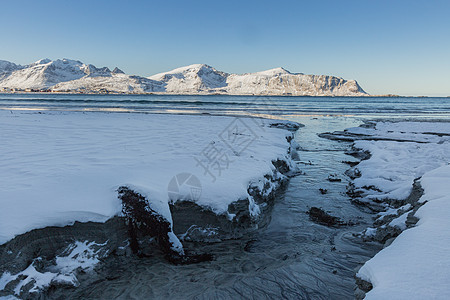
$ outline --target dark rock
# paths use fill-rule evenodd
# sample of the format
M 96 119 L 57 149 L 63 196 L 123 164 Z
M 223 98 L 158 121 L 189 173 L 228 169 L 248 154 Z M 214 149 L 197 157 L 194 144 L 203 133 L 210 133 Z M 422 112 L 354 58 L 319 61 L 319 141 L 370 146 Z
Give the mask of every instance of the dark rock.
M 388 226 L 384 226 L 386 227 L 378 227 L 375 236 L 371 237 L 370 240 L 374 240 L 384 244 L 389 240 L 394 238 L 398 236 L 402 231 L 400 228 L 396 227 Z
M 320 193 L 323 195 L 328 193 L 328 190 L 326 189 L 319 188 Z
M 359 149 L 352 147 L 352 149 L 345 152 L 346 155 L 349 155 L 355 157 L 355 158 L 360 160 L 360 161 L 369 159 L 371 156 L 370 152 L 368 151 L 363 151 L 360 149 Z
M 358 165 L 359 163 L 359 161 L 342 161 L 342 163 L 346 164 L 352 167 Z
M 110 252 L 117 248 L 125 245 L 128 238 L 126 226 L 122 218 L 114 217 L 104 223 L 90 222 L 76 222 L 72 225 L 63 227 L 49 227 L 32 230 L 24 234 L 19 235 L 7 243 L 0 246 L 0 274 L 7 270 L 13 275 L 27 268 L 35 258 L 40 257 L 46 261 L 51 261 L 56 255 L 60 255 L 67 247 L 75 241 L 94 241 L 99 244 L 107 242 L 103 250 L 106 252 Z
M 345 225 L 345 223 L 341 221 L 341 219 L 337 217 L 332 216 L 325 212 L 323 209 L 315 207 L 311 207 L 308 212 L 310 218 L 313 222 L 330 227 L 333 227 Z
M 279 123 L 271 123 L 269 126 L 273 128 L 277 128 L 284 129 L 291 131 L 297 131 L 300 127 L 304 127 L 304 125 L 299 123 L 291 122 L 281 122 L 283 123 L 277 122 Z
M 273 161 L 272 162 L 272 163 L 276 168 L 279 172 L 285 175 L 289 173 L 290 169 L 286 161 L 278 159 L 279 160 Z
M 256 239 L 252 239 L 250 240 L 245 244 L 244 249 L 245 252 L 251 252 L 252 248 L 254 244 L 257 240 Z
M 366 293 L 373 289 L 373 287 L 372 283 L 371 283 L 356 276 L 355 278 L 357 286 L 361 290 L 365 293 Z
M 406 220 L 405 223 L 408 229 L 409 228 L 414 227 L 417 223 L 419 220 L 419 218 L 414 215 L 414 214 L 416 210 L 415 210 L 410 213 L 409 212 Z
M 339 175 L 335 174 L 330 174 L 327 179 L 331 182 L 341 182 L 341 179 L 337 177 Z
M 54 266 L 54 260 L 56 256 L 65 256 L 67 248 L 76 241 L 90 241 L 100 244 L 96 250 L 99 260 L 108 257 L 111 253 L 115 253 L 116 249 L 126 247 L 128 238 L 126 225 L 122 218 L 118 217 L 114 217 L 104 223 L 91 222 L 81 223 L 76 221 L 73 225 L 62 227 L 49 227 L 33 230 L 18 236 L 5 244 L 0 246 L 0 275 L 7 271 L 12 274 L 16 274 L 24 270 L 32 264 L 39 272 L 44 273 L 48 271 L 52 271 L 51 267 Z M 32 282 L 22 287 L 20 297 L 24 299 L 41 299 L 42 294 L 38 293 L 29 293 L 34 283 Z M 72 284 L 68 284 L 61 282 L 52 282 L 50 286 L 41 291 L 45 294 L 48 291 L 59 289 L 66 289 L 73 288 Z M 9 283 L 4 289 L 5 295 L 0 290 L 0 297 L 9 294 L 14 294 L 13 290 L 21 280 L 26 278 L 19 278 Z M 80 280 L 86 280 L 93 274 L 88 274 L 79 268 L 74 275 Z
M 119 198 L 122 202 L 122 212 L 126 221 L 130 238 L 130 246 L 134 253 L 140 255 L 143 253 L 139 250 L 138 238 L 141 236 L 148 236 L 156 238 L 162 251 L 167 255 L 169 259 L 177 257 L 181 254 L 173 250 L 175 248 L 170 239 L 168 234 L 172 231 L 170 222 L 151 208 L 146 198 L 140 194 L 126 187 L 120 187 L 118 190 Z
M 353 180 L 357 178 L 361 177 L 361 173 L 359 169 L 354 167 L 352 168 L 351 168 L 345 171 L 345 175 L 346 175 L 351 179 Z
M 251 219 L 248 210 L 248 199 L 232 202 L 227 210 L 231 213 L 236 214 L 235 221 L 230 221 L 226 215 L 218 215 L 206 208 L 202 207 L 191 201 L 180 201 L 170 204 L 170 209 L 172 216 L 174 233 L 178 235 L 184 235 L 184 240 L 199 242 L 218 242 L 225 239 L 236 238 L 241 237 L 246 228 L 251 227 Z M 202 235 L 198 234 L 197 230 L 208 230 L 210 234 Z
M 130 247 L 134 253 L 141 257 L 145 256 L 140 247 L 139 239 L 145 237 L 153 237 L 157 239 L 160 248 L 168 261 L 174 264 L 190 264 L 213 260 L 212 254 L 189 254 L 177 251 L 175 246 L 170 240 L 169 234 L 172 230 L 171 224 L 166 218 L 159 214 L 151 208 L 147 199 L 142 195 L 124 186 L 118 189 L 119 197 L 122 201 L 122 211 L 125 217 L 130 238 Z

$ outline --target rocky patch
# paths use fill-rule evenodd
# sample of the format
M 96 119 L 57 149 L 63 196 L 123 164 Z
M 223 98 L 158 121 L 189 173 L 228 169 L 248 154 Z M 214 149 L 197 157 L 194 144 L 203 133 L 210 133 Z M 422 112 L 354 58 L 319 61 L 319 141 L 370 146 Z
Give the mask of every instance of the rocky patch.
M 330 227 L 335 227 L 347 225 L 347 223 L 343 222 L 340 218 L 333 216 L 324 211 L 323 209 L 315 207 L 311 207 L 308 212 L 310 218 L 313 222 Z

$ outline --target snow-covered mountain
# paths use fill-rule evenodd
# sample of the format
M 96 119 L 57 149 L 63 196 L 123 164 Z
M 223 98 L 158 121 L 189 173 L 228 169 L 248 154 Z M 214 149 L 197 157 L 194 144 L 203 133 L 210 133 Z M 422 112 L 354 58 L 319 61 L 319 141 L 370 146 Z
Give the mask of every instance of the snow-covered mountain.
M 67 59 L 52 61 L 48 59 L 43 59 L 26 66 L 20 66 L 8 72 L 1 82 L 1 86 L 5 87 L 21 89 L 47 89 L 61 82 L 79 79 L 89 73 L 91 68 L 78 61 L 68 60 Z
M 169 93 L 182 93 L 180 94 L 191 93 L 214 92 L 218 89 L 227 87 L 226 79 L 230 74 L 218 71 L 212 67 L 204 64 L 194 64 L 184 67 L 178 68 L 168 72 L 154 75 L 148 78 L 165 83 L 165 91 Z
M 227 92 L 231 94 L 245 94 L 268 95 L 290 95 L 301 96 L 305 95 L 316 96 L 360 96 L 367 95 L 363 89 L 358 84 L 355 80 L 348 81 L 338 77 L 323 75 L 306 75 L 299 73 L 292 73 L 282 68 L 276 68 L 269 70 L 260 72 L 244 74 L 240 75 L 234 74 L 229 75 L 227 79 Z
M 157 91 L 162 93 L 162 84 L 142 77 L 126 75 L 121 70 L 116 67 L 112 72 L 108 67 L 98 68 L 90 64 L 88 65 L 78 61 L 66 59 L 52 61 L 48 59 L 43 59 L 25 66 L 20 66 L 4 61 L 0 61 L 0 88 L 15 89 L 20 89 L 49 90 L 61 92 L 98 92 L 102 91 L 121 92 L 132 92 L 141 93 Z
M 292 73 L 282 68 L 277 68 L 261 72 L 242 74 L 230 74 L 219 71 L 212 67 L 204 64 L 196 64 L 175 69 L 171 71 L 154 75 L 147 78 L 138 76 L 128 75 L 116 67 L 113 71 L 106 67 L 100 68 L 70 59 L 54 60 L 44 59 L 25 66 L 18 65 L 5 61 L 0 61 L 0 89 L 7 90 L 13 89 L 18 90 L 49 90 L 57 92 L 79 92 L 90 93 L 103 92 L 126 93 L 159 93 L 182 94 L 213 94 L 250 95 L 300 95 L 323 96 L 362 96 L 367 95 L 354 79 L 348 81 L 338 77 L 322 75 L 307 75 L 300 73 Z
M 157 74 L 148 78 L 166 83 L 165 91 L 169 93 L 178 93 L 182 94 L 191 93 L 220 93 L 236 95 L 302 95 L 321 96 L 325 95 L 334 96 L 358 96 L 367 95 L 355 80 L 348 81 L 338 77 L 322 75 L 306 75 L 299 73 L 292 73 L 282 68 L 277 68 L 261 72 L 242 74 L 230 74 L 219 71 L 210 66 L 202 64 L 195 64 L 189 66 L 178 68 L 169 72 Z

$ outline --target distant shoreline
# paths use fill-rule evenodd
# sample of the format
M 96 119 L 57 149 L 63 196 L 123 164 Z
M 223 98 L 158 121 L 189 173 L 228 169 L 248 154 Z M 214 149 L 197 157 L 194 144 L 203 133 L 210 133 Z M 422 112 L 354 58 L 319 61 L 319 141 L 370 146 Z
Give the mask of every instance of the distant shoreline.
M 239 96 L 246 97 L 244 96 L 255 97 L 321 97 L 344 98 L 371 98 L 369 97 L 378 98 L 450 98 L 450 96 L 407 96 L 390 94 L 382 95 L 371 95 L 369 94 L 361 96 L 351 95 L 353 96 L 319 95 L 307 95 L 267 94 L 239 94 L 217 93 L 198 93 L 194 94 L 188 93 L 174 93 L 160 92 L 138 93 L 129 93 L 107 92 L 58 92 L 23 91 L 8 92 L 2 91 L 0 94 L 4 94 L 8 95 L 13 94 L 28 94 L 33 95 L 37 94 L 52 95 L 54 94 L 59 95 L 125 95 L 130 96 L 134 95 L 138 96 L 147 95 L 170 96 Z

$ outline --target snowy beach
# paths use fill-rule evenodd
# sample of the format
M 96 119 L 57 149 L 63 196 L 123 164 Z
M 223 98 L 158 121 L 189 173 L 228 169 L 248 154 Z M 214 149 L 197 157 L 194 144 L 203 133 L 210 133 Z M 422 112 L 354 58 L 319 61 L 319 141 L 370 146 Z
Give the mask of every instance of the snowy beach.
M 119 96 L 109 103 L 101 96 L 92 96 L 93 106 L 81 96 L 70 95 L 68 101 L 55 105 L 54 95 L 34 100 L 21 96 L 8 96 L 0 103 L 1 181 L 0 239 L 0 296 L 35 297 L 117 297 L 121 295 L 146 295 L 199 297 L 231 297 L 245 293 L 247 298 L 308 296 L 322 299 L 333 297 L 377 299 L 395 294 L 400 298 L 423 295 L 432 279 L 438 288 L 432 290 L 436 298 L 446 298 L 448 291 L 445 281 L 448 264 L 439 258 L 448 248 L 446 231 L 433 229 L 445 223 L 445 192 L 442 188 L 448 180 L 450 123 L 444 121 L 400 122 L 367 121 L 371 116 L 343 116 L 339 100 L 320 99 L 335 116 L 323 115 L 323 105 L 312 106 L 316 99 L 300 99 L 298 104 L 287 98 L 255 98 L 256 104 L 251 108 L 249 97 L 203 97 L 196 100 L 177 98 L 170 111 L 178 114 L 148 114 L 146 109 L 159 101 L 161 113 L 170 102 L 158 96 L 129 98 L 125 105 Z M 132 255 L 133 239 L 126 224 L 143 221 L 126 215 L 133 209 L 123 204 L 136 198 L 155 218 L 168 226 L 162 235 L 144 236 L 138 231 L 138 252 Z M 167 240 L 172 251 L 186 258 L 176 263 L 207 260 L 198 264 L 175 266 L 165 261 L 160 239 Z M 322 223 L 309 213 L 316 207 L 337 224 Z M 398 108 L 385 105 L 391 100 L 381 99 L 375 106 L 386 114 Z M 319 114 L 299 116 L 302 100 Z M 266 119 L 247 117 L 272 111 L 277 112 Z M 103 112 L 116 104 L 124 106 L 117 110 L 129 112 Z M 409 103 L 412 115 L 416 114 L 416 99 Z M 414 258 L 424 260 L 423 265 L 407 264 Z M 213 277 L 218 287 L 211 289 L 208 279 Z M 211 112 L 236 116 L 213 116 Z M 198 115 L 202 106 L 209 109 Z M 418 247 L 426 241 L 427 247 Z
M 450 299 L 450 44 L 450 1 L 388 1 L 253 1 L 107 1 L 56 2 L 44 1 L 4 1 L 0 10 L 2 46 L 0 50 L 0 300 L 130 299 L 261 300 L 281 299 L 318 300 L 395 300 Z
M 170 220 L 168 201 L 168 185 L 172 178 L 181 173 L 193 174 L 200 182 L 201 195 L 186 199 L 172 199 L 192 201 L 219 214 L 227 214 L 229 218 L 234 218 L 228 211 L 228 204 L 241 199 L 249 199 L 251 215 L 258 216 L 259 208 L 247 191 L 250 185 L 261 186 L 266 182 L 264 175 L 272 175 L 276 170 L 271 161 L 282 160 L 290 163 L 288 152 L 290 145 L 286 138 L 292 133 L 284 129 L 271 128 L 270 122 L 259 119 L 223 117 L 133 114 L 34 112 L 18 112 L 0 111 L 2 150 L 1 194 L 2 203 L 0 235 L 0 243 L 4 243 L 15 236 L 35 228 L 67 225 L 77 221 L 104 221 L 121 212 L 121 204 L 117 197 L 117 189 L 124 185 L 134 186 L 151 200 L 152 207 Z
M 118 188 L 126 187 L 147 198 L 150 209 L 170 223 L 169 239 L 173 249 L 183 254 L 182 245 L 174 233 L 172 216 L 169 205 L 184 202 L 192 203 L 229 221 L 239 222 L 240 214 L 247 215 L 250 223 L 258 220 L 260 214 L 268 204 L 264 202 L 286 181 L 289 170 L 296 170 L 290 157 L 292 132 L 299 126 L 291 122 L 247 118 L 105 113 L 0 111 L 0 121 L 2 146 L 1 181 L 0 243 L 4 244 L 16 236 L 32 230 L 52 226 L 65 226 L 80 222 L 103 222 L 122 213 L 122 205 L 118 196 Z M 60 276 L 73 276 L 70 272 L 47 277 L 45 284 L 36 280 L 36 289 L 48 287 L 53 280 L 62 280 Z M 0 282 L 2 289 L 16 277 L 4 273 Z M 243 202 L 243 208 L 231 211 L 230 204 Z M 202 224 L 199 220 L 186 226 Z M 20 294 L 20 285 L 14 290 Z

